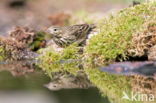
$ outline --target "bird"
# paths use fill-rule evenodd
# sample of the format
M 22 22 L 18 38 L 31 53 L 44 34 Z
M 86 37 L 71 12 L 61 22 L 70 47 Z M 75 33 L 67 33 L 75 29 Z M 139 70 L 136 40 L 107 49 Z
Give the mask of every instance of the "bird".
M 66 47 L 70 45 L 71 44 L 76 43 L 80 46 L 83 46 L 84 45 L 87 38 L 89 34 L 96 26 L 93 24 L 76 24 L 78 25 L 67 26 L 63 26 L 61 27 L 57 26 L 53 26 L 49 27 L 46 31 L 48 33 L 52 36 L 53 41 L 60 47 Z

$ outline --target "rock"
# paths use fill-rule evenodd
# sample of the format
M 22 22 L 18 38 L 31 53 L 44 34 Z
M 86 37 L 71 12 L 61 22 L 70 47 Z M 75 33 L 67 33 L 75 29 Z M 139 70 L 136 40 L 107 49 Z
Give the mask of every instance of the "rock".
M 112 64 L 108 65 L 110 66 L 105 67 L 101 67 L 100 70 L 104 72 L 107 72 L 115 74 L 124 75 L 130 75 L 128 76 L 133 75 L 140 75 L 152 77 L 154 78 L 154 77 L 156 73 L 156 62 L 148 61 L 144 61 L 146 62 L 123 62 Z
M 31 30 L 27 27 L 17 27 L 19 26 L 15 27 L 10 33 L 9 36 L 15 40 L 25 45 L 27 45 L 33 42 L 34 37 L 35 39 L 35 34 L 33 30 Z
M 1 60 L 18 60 L 29 59 L 33 59 L 38 56 L 38 54 L 29 50 L 26 46 L 21 43 L 20 43 L 16 41 L 11 38 L 7 38 L 1 37 L 0 40 L 0 46 L 1 52 L 0 50 L 1 56 L 4 58 Z

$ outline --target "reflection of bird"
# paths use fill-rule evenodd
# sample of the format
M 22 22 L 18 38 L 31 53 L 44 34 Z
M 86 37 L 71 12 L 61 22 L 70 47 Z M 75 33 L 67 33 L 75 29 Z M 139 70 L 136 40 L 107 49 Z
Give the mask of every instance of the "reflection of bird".
M 75 76 L 71 74 L 56 74 L 57 77 L 52 79 L 52 81 L 44 86 L 51 90 L 55 90 L 66 89 L 70 89 L 77 88 L 86 89 L 92 87 L 94 87 L 88 79 L 86 75 L 82 74 L 79 74 Z
M 86 39 L 87 39 L 87 36 L 91 30 L 95 28 L 95 25 L 91 24 L 92 25 L 86 24 L 78 24 L 80 25 L 67 26 L 61 27 L 57 27 L 53 26 L 47 29 L 47 32 L 51 34 L 54 42 L 59 46 L 61 47 L 65 47 L 75 42 L 80 45 L 83 45 L 84 44 Z

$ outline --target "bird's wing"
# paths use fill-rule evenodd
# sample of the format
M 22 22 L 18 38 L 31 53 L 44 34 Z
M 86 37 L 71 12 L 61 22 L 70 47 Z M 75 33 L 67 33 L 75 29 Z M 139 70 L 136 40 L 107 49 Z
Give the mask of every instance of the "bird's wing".
M 71 35 L 72 37 L 72 35 L 76 37 L 76 38 L 80 38 L 85 35 L 87 35 L 85 34 L 89 31 L 90 27 L 88 24 L 83 24 L 79 25 L 76 25 L 67 27 L 68 31 L 67 29 L 68 32 L 69 30 L 68 35 Z

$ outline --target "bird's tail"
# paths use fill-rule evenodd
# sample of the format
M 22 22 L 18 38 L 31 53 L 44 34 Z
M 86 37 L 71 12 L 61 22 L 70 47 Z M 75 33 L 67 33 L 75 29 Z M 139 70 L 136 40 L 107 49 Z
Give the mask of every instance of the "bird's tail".
M 96 25 L 94 24 L 89 24 L 90 28 L 92 29 L 96 28 Z

